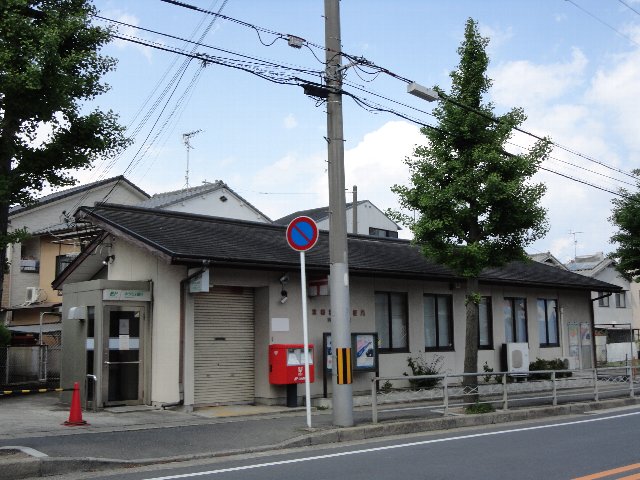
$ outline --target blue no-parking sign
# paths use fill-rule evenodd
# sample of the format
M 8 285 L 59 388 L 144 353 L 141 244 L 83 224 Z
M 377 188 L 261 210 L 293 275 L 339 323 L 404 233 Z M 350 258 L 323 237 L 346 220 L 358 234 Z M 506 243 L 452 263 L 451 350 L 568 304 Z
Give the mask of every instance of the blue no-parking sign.
M 286 236 L 289 246 L 296 251 L 303 252 L 312 248 L 316 243 L 318 239 L 318 229 L 314 220 L 305 216 L 300 216 L 291 221 L 287 228 Z

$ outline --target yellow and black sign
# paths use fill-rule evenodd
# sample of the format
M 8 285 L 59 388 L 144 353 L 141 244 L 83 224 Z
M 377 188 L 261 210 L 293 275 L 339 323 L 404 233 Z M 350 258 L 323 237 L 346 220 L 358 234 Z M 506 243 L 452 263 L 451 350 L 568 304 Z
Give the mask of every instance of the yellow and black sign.
M 336 360 L 337 366 L 336 370 L 337 376 L 337 384 L 352 384 L 352 371 L 351 348 L 336 348 Z

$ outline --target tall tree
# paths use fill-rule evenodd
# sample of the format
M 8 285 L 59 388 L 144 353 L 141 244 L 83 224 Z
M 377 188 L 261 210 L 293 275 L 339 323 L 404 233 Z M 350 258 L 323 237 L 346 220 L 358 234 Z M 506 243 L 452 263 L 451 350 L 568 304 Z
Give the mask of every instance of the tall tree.
M 115 67 L 115 59 L 99 54 L 99 50 L 110 38 L 110 30 L 91 25 L 91 19 L 96 9 L 86 0 L 3 0 L 0 5 L 0 258 L 5 259 L 8 244 L 18 241 L 26 235 L 24 231 L 8 232 L 8 215 L 10 206 L 17 204 L 26 205 L 34 200 L 34 195 L 46 185 L 57 187 L 75 184 L 69 171 L 89 167 L 95 158 L 116 155 L 128 142 L 113 112 L 87 111 L 82 108 L 82 102 L 91 100 L 109 88 L 101 82 L 101 77 Z M 0 268 L 0 290 L 2 285 L 4 268 Z
M 632 171 L 636 178 L 638 191 L 632 193 L 624 189 L 620 189 L 620 197 L 612 200 L 613 205 L 612 216 L 608 219 L 619 229 L 611 238 L 611 242 L 617 244 L 617 249 L 609 255 L 616 260 L 616 269 L 626 280 L 640 282 L 640 168 Z
M 424 255 L 450 267 L 466 280 L 466 323 L 464 372 L 477 372 L 478 322 L 480 296 L 478 277 L 483 269 L 526 258 L 524 247 L 547 233 L 546 212 L 539 204 L 545 190 L 544 185 L 528 183 L 549 151 L 550 145 L 547 140 L 538 141 L 528 152 L 516 155 L 507 153 L 503 147 L 514 131 L 526 118 L 521 109 L 514 109 L 500 116 L 494 116 L 492 104 L 482 100 L 492 84 L 486 73 L 489 62 L 486 50 L 489 40 L 480 36 L 476 22 L 470 18 L 466 23 L 464 39 L 459 48 L 460 64 L 450 75 L 452 84 L 450 96 L 435 87 L 443 101 L 433 111 L 439 126 L 420 130 L 428 139 L 428 144 L 416 148 L 413 156 L 405 159 L 411 174 L 409 186 L 395 185 L 392 189 L 399 197 L 402 209 L 418 213 L 417 220 L 398 212 L 395 218 L 411 227 L 415 243 L 421 247 Z M 478 398 L 473 391 L 478 379 L 470 376 L 465 378 L 469 398 Z

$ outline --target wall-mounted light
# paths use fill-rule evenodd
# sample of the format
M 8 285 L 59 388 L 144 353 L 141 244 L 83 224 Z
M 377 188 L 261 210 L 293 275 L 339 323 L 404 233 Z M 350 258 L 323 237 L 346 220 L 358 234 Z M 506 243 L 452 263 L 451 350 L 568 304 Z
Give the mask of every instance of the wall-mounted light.
M 285 288 L 289 280 L 289 277 L 287 273 L 285 273 L 279 278 L 279 282 L 281 283 L 281 296 L 280 303 L 283 304 L 287 302 L 288 298 L 288 293 Z
M 84 307 L 80 307 L 74 306 L 76 307 L 70 307 L 67 315 L 67 319 L 70 320 L 75 320 L 84 321 L 85 317 L 85 311 Z
M 109 255 L 105 257 L 103 261 L 102 260 L 103 265 L 108 265 L 112 263 L 115 259 L 115 255 Z

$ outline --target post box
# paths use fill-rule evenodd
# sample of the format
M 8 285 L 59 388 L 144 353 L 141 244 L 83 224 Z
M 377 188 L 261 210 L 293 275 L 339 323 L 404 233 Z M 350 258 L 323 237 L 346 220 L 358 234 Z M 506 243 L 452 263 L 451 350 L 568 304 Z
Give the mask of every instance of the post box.
M 269 346 L 269 383 L 278 385 L 297 384 L 305 382 L 304 344 L 273 344 Z M 308 344 L 309 364 L 309 382 L 314 383 L 313 344 Z

